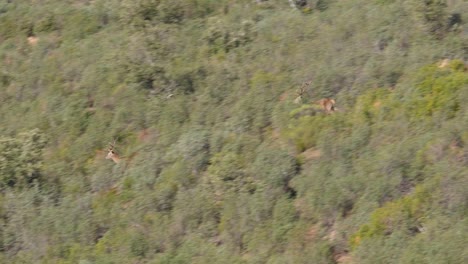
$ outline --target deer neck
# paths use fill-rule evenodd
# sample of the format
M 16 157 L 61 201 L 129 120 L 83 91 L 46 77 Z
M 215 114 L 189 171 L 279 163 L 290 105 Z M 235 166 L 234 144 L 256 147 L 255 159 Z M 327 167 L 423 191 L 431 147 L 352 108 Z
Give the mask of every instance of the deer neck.
M 121 162 L 121 158 L 119 156 L 115 155 L 114 154 L 111 158 L 113 162 L 117 164 Z

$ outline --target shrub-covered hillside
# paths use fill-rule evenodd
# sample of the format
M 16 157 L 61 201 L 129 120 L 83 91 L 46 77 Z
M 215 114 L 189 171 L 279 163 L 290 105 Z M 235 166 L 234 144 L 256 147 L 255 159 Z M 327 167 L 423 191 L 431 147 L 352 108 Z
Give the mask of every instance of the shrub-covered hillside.
M 464 0 L 97 0 L 4 0 L 0 2 L 0 258 L 0 263 L 269 263 L 355 263 L 468 263 L 468 69 L 468 3 Z M 327 113 L 317 103 L 322 97 L 336 100 L 335 111 Z M 107 158 L 109 143 L 114 143 L 114 154 L 121 156 L 118 164 Z

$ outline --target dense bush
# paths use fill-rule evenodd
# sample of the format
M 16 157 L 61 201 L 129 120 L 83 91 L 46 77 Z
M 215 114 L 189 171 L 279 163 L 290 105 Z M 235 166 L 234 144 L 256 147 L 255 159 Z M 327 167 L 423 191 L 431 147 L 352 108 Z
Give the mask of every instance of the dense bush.
M 336 1 L 332 0 L 297 1 L 131 0 L 53 1 L 4 1 L 0 3 L 0 256 L 1 263 L 466 263 L 468 131 L 468 81 L 465 31 L 468 11 L 464 0 L 443 1 L 363 0 Z M 328 114 L 316 102 L 325 97 L 336 99 L 336 111 Z M 106 158 L 108 144 L 112 142 L 121 161 L 117 164 Z M 299 88 L 306 83 L 301 103 L 294 102 Z

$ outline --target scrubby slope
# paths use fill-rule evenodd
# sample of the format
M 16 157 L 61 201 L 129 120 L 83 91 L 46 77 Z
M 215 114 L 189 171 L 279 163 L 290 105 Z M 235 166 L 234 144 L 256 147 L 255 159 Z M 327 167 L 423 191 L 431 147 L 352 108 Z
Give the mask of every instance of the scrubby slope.
M 289 1 L 131 0 L 117 1 L 5 1 L 0 4 L 0 123 L 0 205 L 0 263 L 22 263 L 465 263 L 467 235 L 468 139 L 468 92 L 466 16 L 468 9 L 465 1 L 339 0 L 310 1 L 303 7 L 292 9 Z M 336 98 L 338 111 L 328 115 L 312 103 L 324 97 Z M 123 161 L 118 164 L 104 159 L 108 142 L 114 141 Z M 294 104 L 297 89 L 309 80 L 302 105 Z M 439 63 L 445 57 L 451 60 L 442 68 Z

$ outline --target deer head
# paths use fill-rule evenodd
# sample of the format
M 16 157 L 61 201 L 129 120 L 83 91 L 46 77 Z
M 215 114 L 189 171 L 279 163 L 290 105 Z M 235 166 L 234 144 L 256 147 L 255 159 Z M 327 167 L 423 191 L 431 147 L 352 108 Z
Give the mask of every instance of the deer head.
M 113 162 L 117 164 L 118 163 L 122 160 L 121 159 L 117 153 L 116 154 L 115 147 L 115 141 L 114 139 L 114 143 L 109 143 L 109 146 L 107 150 L 108 152 L 106 156 L 106 159 L 112 159 Z

